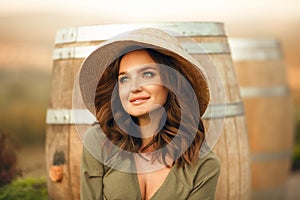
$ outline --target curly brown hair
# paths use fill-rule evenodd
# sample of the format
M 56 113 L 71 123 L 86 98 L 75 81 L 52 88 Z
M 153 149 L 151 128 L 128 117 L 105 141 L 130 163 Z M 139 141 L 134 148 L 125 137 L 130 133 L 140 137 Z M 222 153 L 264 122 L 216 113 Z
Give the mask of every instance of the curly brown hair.
M 184 164 L 190 164 L 198 158 L 200 149 L 205 136 L 205 130 L 200 116 L 194 115 L 194 109 L 191 105 L 199 102 L 196 96 L 191 94 L 192 91 L 185 89 L 190 82 L 189 77 L 184 75 L 177 61 L 172 57 L 150 48 L 142 48 L 147 51 L 152 58 L 156 63 L 171 67 L 161 68 L 160 72 L 162 77 L 163 82 L 170 86 L 167 102 L 164 106 L 166 113 L 166 120 L 162 126 L 163 127 L 152 139 L 146 146 L 142 148 L 142 140 L 139 136 L 140 132 L 133 123 L 137 123 L 137 119 L 132 116 L 129 116 L 123 108 L 120 101 L 116 87 L 118 87 L 117 83 L 118 79 L 119 66 L 122 56 L 118 58 L 111 64 L 107 67 L 98 83 L 95 96 L 95 103 L 97 119 L 103 131 L 109 140 L 114 144 L 118 146 L 123 150 L 131 152 L 142 152 L 151 146 L 156 150 L 166 147 L 164 152 L 157 152 L 154 157 L 160 161 L 165 163 L 167 154 L 177 162 L 179 167 L 184 167 Z M 176 73 L 171 73 L 175 70 L 185 77 L 188 81 L 182 81 Z M 120 120 L 124 126 L 129 128 L 125 130 L 115 123 Z M 111 101 L 118 110 L 113 113 Z M 133 132 L 135 134 L 128 134 L 128 131 Z M 143 47 L 137 47 L 133 49 L 138 49 Z M 183 134 L 178 134 L 179 131 Z M 174 93 L 175 90 L 179 92 Z M 167 164 L 168 167 L 172 166 Z

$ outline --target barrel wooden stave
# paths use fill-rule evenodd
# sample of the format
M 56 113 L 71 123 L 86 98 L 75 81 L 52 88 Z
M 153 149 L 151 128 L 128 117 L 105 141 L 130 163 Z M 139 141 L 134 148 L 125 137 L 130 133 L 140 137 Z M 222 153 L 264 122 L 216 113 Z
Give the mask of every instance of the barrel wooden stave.
M 261 60 L 263 61 L 234 61 L 234 62 L 237 67 L 235 67 L 236 72 L 238 75 L 239 85 L 242 87 L 250 86 L 253 87 L 267 87 L 285 85 L 287 84 L 287 82 L 285 74 L 286 74 L 283 61 L 281 60 L 273 60 L 265 61 Z M 276 69 L 276 72 L 272 71 Z
M 292 133 L 292 128 L 291 121 L 287 121 L 286 117 L 290 115 L 292 109 L 289 105 L 285 106 L 289 101 L 290 98 L 287 96 L 281 96 L 277 97 L 253 98 L 245 98 L 244 103 L 246 110 L 246 115 L 248 126 L 249 133 L 249 138 L 251 150 L 252 154 L 264 152 L 273 152 L 290 151 L 293 144 L 293 134 L 286 134 L 288 133 Z
M 280 160 L 281 159 L 277 160 L 272 159 L 271 161 L 267 162 L 253 162 L 252 165 L 253 175 L 253 179 L 256 180 L 253 184 L 254 191 L 257 190 L 274 188 L 283 187 L 286 180 L 286 176 L 288 176 L 289 172 L 290 163 L 288 159 L 284 161 Z M 268 173 L 267 173 L 260 169 L 267 169 Z M 282 173 L 277 173 L 280 171 Z M 272 182 L 269 181 L 272 180 Z
M 62 181 L 55 184 L 51 181 L 49 177 L 48 176 L 47 183 L 47 188 L 49 195 L 49 199 L 60 199 L 62 198 L 62 194 L 70 199 L 71 199 L 73 195 L 70 186 L 69 182 L 71 175 L 69 171 L 69 167 L 68 163 L 70 159 L 68 151 L 69 147 L 69 142 L 68 144 L 69 138 L 69 127 L 65 126 L 57 125 L 47 125 L 46 130 L 47 134 L 46 135 L 46 167 L 48 172 L 53 165 L 55 152 L 59 151 L 64 153 L 65 157 L 65 162 L 66 163 L 62 164 L 63 170 L 63 177 Z
M 81 147 L 82 146 L 81 141 L 76 131 L 73 131 L 69 124 L 51 125 L 46 125 L 46 167 L 48 172 L 53 165 L 53 157 L 56 152 L 62 151 L 65 156 L 65 162 L 63 165 L 63 179 L 59 182 L 52 182 L 48 177 L 47 183 L 47 187 L 50 199 L 79 199 L 79 189 L 80 167 Z M 49 104 L 49 108 L 54 109 L 72 109 L 72 98 L 74 82 L 79 68 L 83 60 L 84 59 L 75 59 L 73 60 L 59 60 L 53 62 L 51 91 Z M 75 149 L 71 148 L 76 144 Z

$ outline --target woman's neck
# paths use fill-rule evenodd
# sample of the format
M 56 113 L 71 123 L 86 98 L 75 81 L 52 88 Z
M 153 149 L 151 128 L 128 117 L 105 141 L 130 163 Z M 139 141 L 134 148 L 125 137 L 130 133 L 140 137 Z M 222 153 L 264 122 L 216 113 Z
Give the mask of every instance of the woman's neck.
M 147 115 L 139 117 L 138 120 L 138 121 L 140 128 L 142 143 L 142 148 L 146 146 L 153 138 L 163 127 L 163 125 L 162 121 L 165 122 L 166 118 L 166 116 L 164 108 L 160 108 L 153 111 Z M 151 151 L 154 149 L 153 146 L 149 147 L 149 151 Z M 147 151 L 148 153 L 148 149 L 147 147 Z
M 150 143 L 153 138 L 154 138 L 155 134 L 157 134 L 158 130 L 157 131 L 158 125 L 154 125 L 154 123 L 152 122 L 145 126 L 140 126 L 140 130 L 141 136 L 140 135 L 142 142 L 141 149 L 142 149 Z M 154 148 L 153 144 L 146 149 L 145 149 L 144 153 L 153 151 L 154 149 Z

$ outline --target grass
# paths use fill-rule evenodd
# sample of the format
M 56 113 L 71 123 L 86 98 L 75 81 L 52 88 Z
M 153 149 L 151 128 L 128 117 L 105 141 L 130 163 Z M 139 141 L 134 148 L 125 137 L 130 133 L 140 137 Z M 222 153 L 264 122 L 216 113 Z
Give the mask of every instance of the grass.
M 47 189 L 46 184 L 46 179 L 44 178 L 37 179 L 31 178 L 26 178 L 24 179 L 18 179 L 14 181 L 10 184 L 4 186 L 0 188 L 0 200 L 44 200 L 48 199 Z

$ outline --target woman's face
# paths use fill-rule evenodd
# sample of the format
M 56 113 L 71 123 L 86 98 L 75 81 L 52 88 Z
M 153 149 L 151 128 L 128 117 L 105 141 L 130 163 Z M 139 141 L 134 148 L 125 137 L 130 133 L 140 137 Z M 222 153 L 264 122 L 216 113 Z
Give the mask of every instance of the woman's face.
M 159 107 L 163 106 L 166 102 L 168 95 L 168 89 L 162 85 L 162 82 L 159 67 L 151 57 L 146 50 L 136 50 L 124 55 L 120 62 L 118 80 L 119 90 L 119 94 L 122 105 L 126 112 L 135 117 L 140 118 L 138 117 L 148 116 L 149 112 L 154 110 Z

